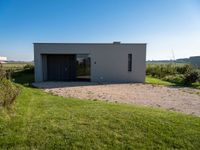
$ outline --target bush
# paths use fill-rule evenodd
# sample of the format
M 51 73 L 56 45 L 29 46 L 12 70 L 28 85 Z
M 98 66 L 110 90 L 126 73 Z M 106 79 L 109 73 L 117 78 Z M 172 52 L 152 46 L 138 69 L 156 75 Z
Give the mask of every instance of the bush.
M 5 77 L 10 80 L 11 80 L 12 75 L 14 72 L 14 70 L 10 69 L 8 69 L 4 72 L 6 72 Z
M 188 71 L 185 75 L 184 85 L 190 85 L 195 82 L 197 82 L 200 78 L 200 70 L 196 69 L 195 69 Z
M 184 84 L 183 83 L 185 79 L 185 76 L 181 74 L 177 74 L 175 75 L 170 75 L 166 76 L 163 78 L 161 79 L 169 82 L 180 84 Z
M 0 79 L 7 78 L 7 79 L 11 79 L 11 77 L 14 71 L 11 69 L 7 69 L 3 68 L 2 64 L 0 64 Z
M 193 69 L 193 66 L 189 64 L 185 64 L 187 65 L 177 65 L 176 68 L 176 72 L 179 74 L 185 74 Z
M 196 68 L 193 66 L 189 64 L 181 65 L 183 64 L 149 64 L 147 65 L 146 74 L 151 76 L 154 77 L 167 81 L 174 83 L 176 83 L 186 85 L 188 86 L 196 82 L 200 82 L 200 69 Z
M 27 73 L 34 73 L 34 66 L 32 64 L 28 64 L 24 66 L 23 71 Z
M 175 69 L 177 69 L 177 65 L 171 64 L 153 64 L 155 65 L 150 64 L 148 66 L 147 64 L 146 74 L 149 75 L 154 76 L 152 77 L 161 78 L 159 79 L 163 78 L 168 75 L 173 75 L 177 74 L 177 70 Z
M 11 74 L 11 70 L 4 70 L 1 64 L 0 69 L 0 106 L 9 107 L 14 101 L 19 93 L 19 88 L 14 85 L 9 79 L 8 81 L 8 77 L 10 80 Z
M 0 106 L 9 107 L 14 101 L 19 93 L 19 88 L 14 85 L 11 81 L 6 79 L 7 78 L 2 78 L 0 81 Z

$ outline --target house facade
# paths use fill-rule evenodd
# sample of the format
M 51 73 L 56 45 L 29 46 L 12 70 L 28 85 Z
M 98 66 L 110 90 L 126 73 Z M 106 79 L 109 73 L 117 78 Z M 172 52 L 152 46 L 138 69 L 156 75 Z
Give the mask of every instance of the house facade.
M 146 58 L 146 44 L 123 43 L 117 42 L 111 43 L 34 43 L 34 52 L 35 74 L 35 82 L 52 81 L 80 81 L 103 82 L 145 82 Z

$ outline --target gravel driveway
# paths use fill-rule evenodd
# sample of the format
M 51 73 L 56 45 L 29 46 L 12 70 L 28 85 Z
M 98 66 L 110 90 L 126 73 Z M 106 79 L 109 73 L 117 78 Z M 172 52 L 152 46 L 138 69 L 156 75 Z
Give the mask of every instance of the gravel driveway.
M 34 86 L 41 88 L 43 88 L 46 92 L 50 92 L 60 96 L 69 97 L 73 97 L 83 99 L 96 99 L 122 103 L 131 103 L 164 108 L 170 110 L 183 112 L 188 114 L 192 114 L 200 116 L 200 90 L 188 88 L 176 87 L 163 86 L 159 85 L 143 84 L 99 84 L 87 82 L 45 82 L 41 83 L 34 83 Z

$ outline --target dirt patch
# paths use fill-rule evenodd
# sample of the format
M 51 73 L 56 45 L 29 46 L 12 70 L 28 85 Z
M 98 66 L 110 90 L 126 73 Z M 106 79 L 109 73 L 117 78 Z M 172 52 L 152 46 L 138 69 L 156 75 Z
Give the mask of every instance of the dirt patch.
M 193 89 L 189 88 L 175 87 L 171 87 L 158 85 L 144 84 L 101 84 L 81 82 L 46 82 L 42 83 L 33 84 L 37 87 L 42 88 L 47 92 L 50 92 L 60 96 L 69 97 L 73 97 L 83 99 L 96 99 L 122 103 L 131 103 L 164 108 L 170 110 L 182 112 L 189 114 L 193 114 L 199 116 L 200 116 L 200 95 L 198 94 L 200 90 Z

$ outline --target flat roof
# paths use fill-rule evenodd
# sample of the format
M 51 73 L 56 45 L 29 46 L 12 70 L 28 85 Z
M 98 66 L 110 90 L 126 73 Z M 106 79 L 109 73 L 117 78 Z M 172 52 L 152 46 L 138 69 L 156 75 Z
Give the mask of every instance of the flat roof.
M 120 42 L 106 43 L 39 43 L 36 42 L 32 44 L 57 44 L 72 45 L 145 45 L 148 43 L 120 43 L 122 42 L 118 43 Z

